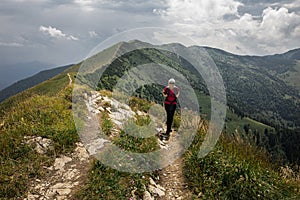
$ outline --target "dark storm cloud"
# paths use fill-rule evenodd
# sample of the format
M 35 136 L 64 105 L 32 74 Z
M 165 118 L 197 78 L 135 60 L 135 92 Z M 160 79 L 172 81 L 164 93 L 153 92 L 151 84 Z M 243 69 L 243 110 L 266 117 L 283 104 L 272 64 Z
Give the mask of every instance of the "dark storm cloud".
M 36 60 L 49 63 L 53 63 L 58 65 L 78 61 L 87 55 L 90 50 L 100 42 L 116 33 L 133 28 L 155 26 L 160 26 L 174 28 L 180 19 L 175 17 L 177 13 L 189 16 L 190 11 L 186 9 L 180 10 L 174 9 L 173 11 L 168 9 L 173 7 L 176 1 L 164 0 L 153 0 L 149 1 L 141 0 L 63 0 L 59 1 L 47 0 L 2 0 L 0 8 L 0 52 L 1 62 L 10 63 Z M 268 0 L 240 0 L 239 2 L 243 4 L 238 7 L 238 11 L 225 13 L 220 17 L 221 21 L 215 20 L 214 16 L 221 12 L 223 8 L 214 12 L 207 10 L 208 14 L 200 15 L 207 21 L 189 21 L 193 26 L 192 30 L 184 27 L 179 29 L 182 32 L 193 36 L 201 41 L 211 41 L 203 37 L 207 36 L 213 38 L 216 33 L 223 34 L 225 39 L 233 41 L 231 37 L 237 38 L 237 44 L 234 44 L 234 48 L 238 47 L 237 52 L 241 51 L 244 53 L 252 52 L 263 53 L 267 53 L 260 49 L 256 51 L 255 43 L 251 42 L 251 45 L 240 45 L 243 41 L 253 41 L 253 35 L 256 30 L 254 26 L 256 22 L 255 17 L 262 19 L 262 11 L 269 7 L 278 8 L 290 5 L 289 12 L 295 10 L 299 11 L 297 4 L 293 5 L 295 1 L 289 0 L 282 1 Z M 248 19 L 249 30 L 239 30 L 240 25 L 234 25 L 245 13 L 249 13 L 255 19 Z M 220 44 L 219 48 L 231 49 L 221 45 L 225 43 L 220 36 L 217 35 L 218 41 L 210 45 Z M 283 34 L 294 28 L 298 25 L 295 24 L 289 28 L 283 27 Z M 215 27 L 209 24 L 205 26 L 207 22 L 216 22 L 219 27 Z M 157 13 L 167 10 L 169 16 Z M 59 33 L 62 37 L 55 37 L 55 31 Z M 220 0 L 225 5 L 223 9 L 226 9 L 227 2 Z M 286 49 L 290 48 L 290 45 L 281 47 Z M 69 38 L 72 36 L 79 40 L 73 40 Z M 245 36 L 248 32 L 252 34 L 249 37 Z M 182 5 L 188 3 L 188 1 L 182 1 Z M 195 3 L 202 0 L 194 0 Z M 220 1 L 214 1 L 216 5 Z M 214 29 L 209 31 L 205 29 Z M 199 41 L 199 45 L 203 44 Z

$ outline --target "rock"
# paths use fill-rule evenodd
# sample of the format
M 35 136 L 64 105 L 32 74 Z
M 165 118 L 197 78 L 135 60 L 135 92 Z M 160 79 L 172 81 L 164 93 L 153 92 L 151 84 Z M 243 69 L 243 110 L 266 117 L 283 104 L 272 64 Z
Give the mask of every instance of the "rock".
M 100 106 L 99 108 L 98 106 L 98 111 L 99 109 L 102 113 L 103 112 L 106 110 L 104 108 Z
M 97 153 L 100 149 L 104 147 L 104 145 L 106 142 L 110 143 L 110 141 L 108 140 L 106 140 L 102 138 L 99 138 L 93 141 L 89 144 L 86 145 L 86 147 L 88 151 L 91 155 L 93 155 L 97 154 Z
M 46 196 L 48 197 L 52 197 L 56 195 L 65 196 L 69 195 L 71 192 L 72 184 L 67 182 L 68 183 L 57 183 L 51 187 L 49 189 L 47 192 Z
M 162 128 L 157 128 L 155 129 L 157 133 L 163 133 L 164 131 L 164 129 Z
M 68 199 L 67 196 L 58 196 L 57 195 L 56 200 L 64 200 Z
M 71 180 L 76 176 L 77 176 L 79 172 L 78 171 L 77 169 L 69 169 L 68 171 L 63 174 L 63 179 L 66 180 Z
M 131 191 L 131 195 L 132 195 L 130 199 L 131 200 L 138 200 L 137 195 L 136 197 L 135 193 L 137 189 L 135 187 L 135 189 Z
M 160 197 L 165 196 L 165 192 L 160 189 L 160 188 L 152 186 L 154 185 L 149 185 L 149 190 L 152 194 L 156 194 Z
M 27 198 L 25 199 L 28 200 L 35 200 L 39 198 L 39 195 L 28 194 Z
M 84 147 L 82 143 L 76 143 L 77 147 L 75 149 L 75 154 L 77 158 L 79 158 L 80 161 L 83 161 L 89 158 L 89 155 L 87 151 Z
M 86 93 L 84 93 L 84 99 L 88 99 L 88 94 Z
M 112 112 L 110 107 L 107 107 L 106 109 L 110 114 Z
M 149 180 L 150 184 L 156 187 L 156 184 L 152 178 L 150 176 Z
M 25 143 L 30 145 L 33 146 L 35 151 L 40 154 L 44 154 L 48 152 L 46 151 L 53 150 L 54 150 L 53 142 L 52 140 L 47 138 L 43 138 L 39 136 L 25 136 L 24 139 L 28 139 Z
M 157 188 L 165 192 L 167 190 L 161 186 L 162 185 L 157 184 Z
M 154 196 L 153 198 L 150 193 L 146 190 L 144 193 L 143 198 L 143 200 L 154 200 Z
M 62 169 L 65 165 L 67 163 L 73 160 L 71 159 L 73 158 L 68 157 L 63 155 L 62 157 L 58 158 L 55 159 L 54 168 L 56 170 Z
M 147 114 L 138 110 L 137 113 L 137 115 L 142 116 Z

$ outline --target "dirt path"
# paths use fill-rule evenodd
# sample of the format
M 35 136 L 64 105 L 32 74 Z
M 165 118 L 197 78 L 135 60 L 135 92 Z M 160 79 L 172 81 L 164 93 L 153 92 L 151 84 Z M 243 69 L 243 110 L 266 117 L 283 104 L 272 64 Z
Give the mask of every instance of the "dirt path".
M 70 74 L 68 73 L 67 75 L 69 79 L 69 85 L 72 85 L 72 81 L 73 82 Z
M 179 157 L 176 161 L 160 171 L 159 172 L 159 183 L 164 189 L 165 187 L 165 195 L 160 197 L 155 198 L 158 200 L 187 200 L 192 199 L 192 194 L 189 190 L 188 188 L 188 184 L 184 176 L 183 172 L 183 168 L 182 157 Z M 170 142 L 175 140 L 176 132 L 172 133 L 169 142 L 165 143 L 167 147 Z M 173 149 L 169 149 L 172 151 L 178 151 L 178 149 L 181 146 L 177 144 L 173 144 Z

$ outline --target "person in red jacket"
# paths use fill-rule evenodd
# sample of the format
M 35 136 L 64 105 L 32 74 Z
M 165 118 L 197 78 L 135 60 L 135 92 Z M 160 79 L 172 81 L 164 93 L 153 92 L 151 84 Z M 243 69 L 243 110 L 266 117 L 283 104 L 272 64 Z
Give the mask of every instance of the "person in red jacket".
M 167 129 L 165 134 L 163 137 L 164 140 L 168 140 L 170 136 L 171 128 L 175 111 L 176 110 L 177 100 L 180 94 L 179 88 L 176 86 L 175 85 L 175 81 L 172 77 L 168 82 L 168 86 L 165 87 L 162 92 L 164 97 L 165 97 L 165 101 L 164 104 L 167 116 L 167 120 L 166 125 L 167 123 Z

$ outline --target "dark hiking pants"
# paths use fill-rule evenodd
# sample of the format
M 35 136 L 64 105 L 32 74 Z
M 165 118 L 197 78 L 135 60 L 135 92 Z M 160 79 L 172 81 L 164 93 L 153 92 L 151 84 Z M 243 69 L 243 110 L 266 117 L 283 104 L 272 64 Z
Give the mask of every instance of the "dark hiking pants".
M 165 108 L 167 116 L 167 129 L 166 133 L 167 135 L 171 132 L 171 128 L 173 120 L 174 115 L 176 108 L 176 104 L 165 104 Z

